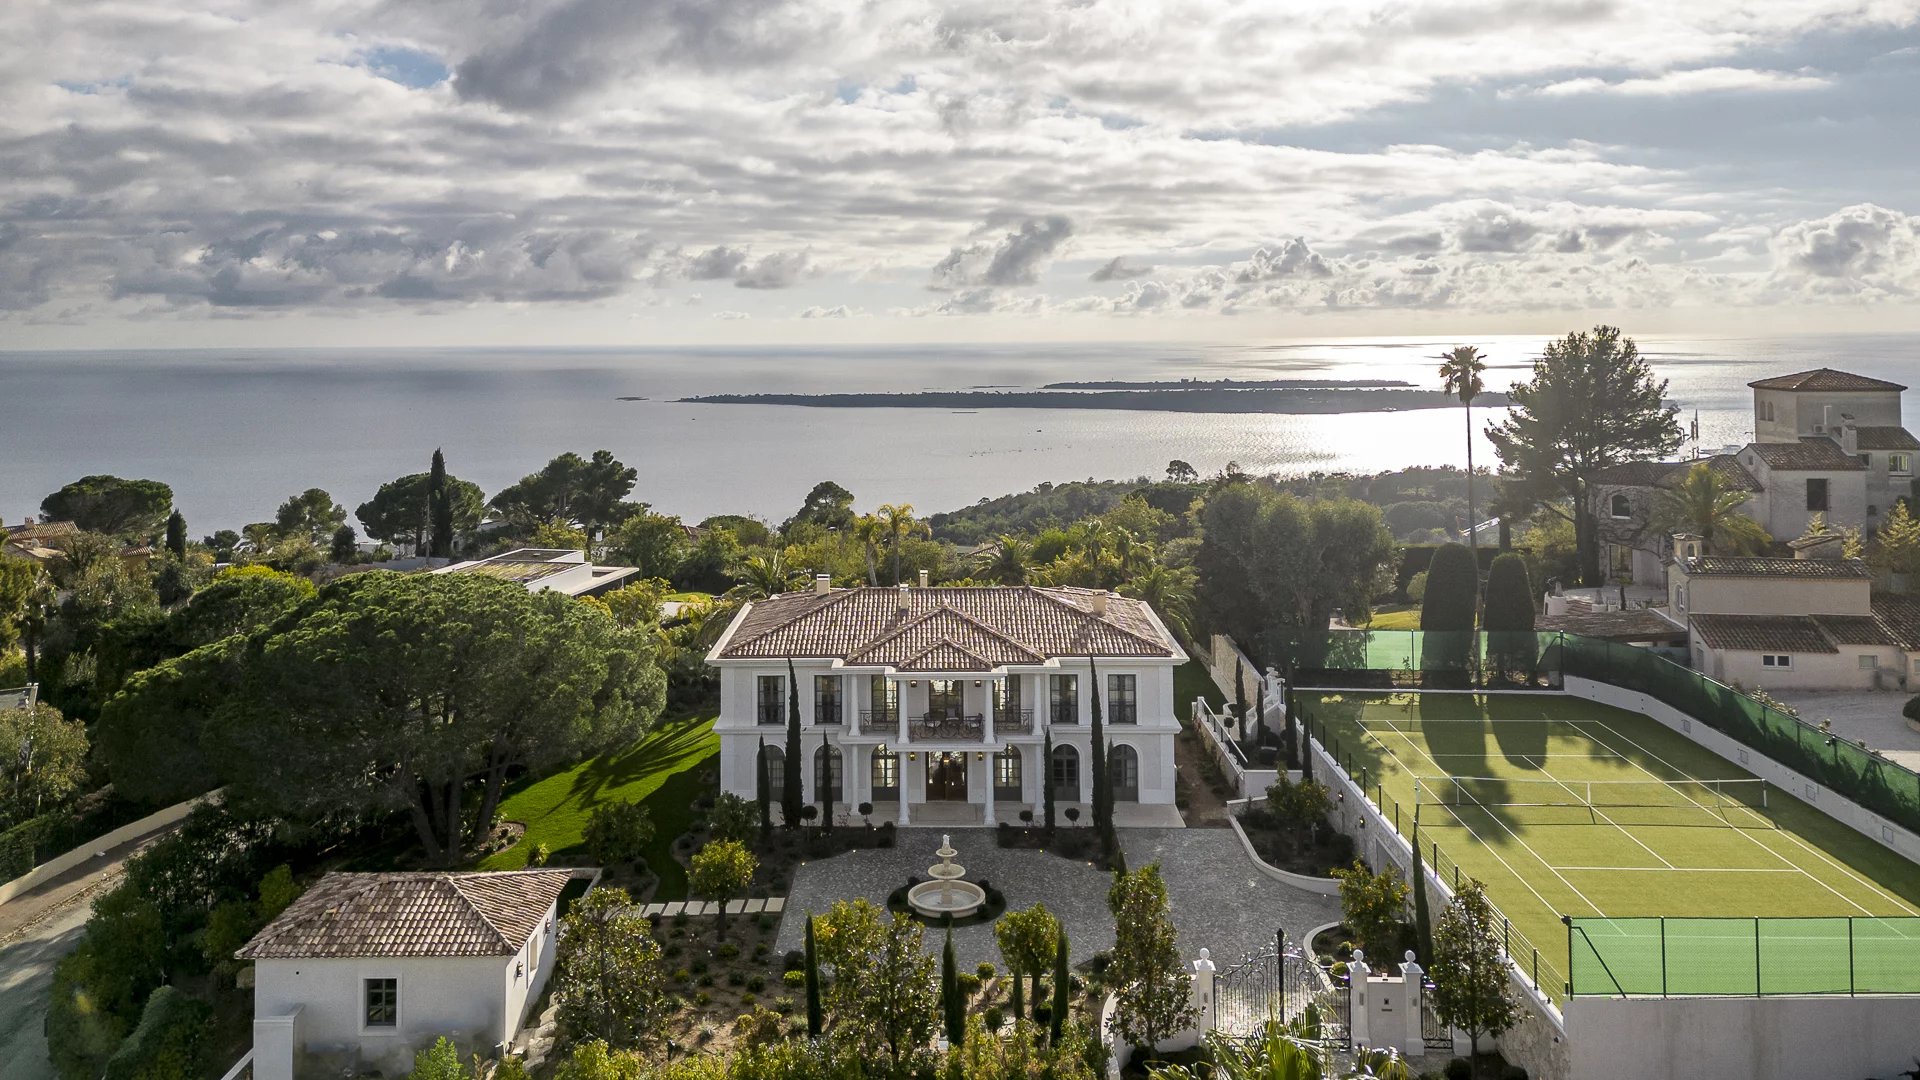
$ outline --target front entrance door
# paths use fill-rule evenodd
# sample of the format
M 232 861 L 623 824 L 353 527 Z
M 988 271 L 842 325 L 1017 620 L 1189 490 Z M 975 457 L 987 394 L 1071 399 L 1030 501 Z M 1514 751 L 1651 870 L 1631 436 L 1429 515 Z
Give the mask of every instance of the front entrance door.
M 926 800 L 931 801 L 965 801 L 967 797 L 967 760 L 964 752 L 928 752 L 926 764 Z

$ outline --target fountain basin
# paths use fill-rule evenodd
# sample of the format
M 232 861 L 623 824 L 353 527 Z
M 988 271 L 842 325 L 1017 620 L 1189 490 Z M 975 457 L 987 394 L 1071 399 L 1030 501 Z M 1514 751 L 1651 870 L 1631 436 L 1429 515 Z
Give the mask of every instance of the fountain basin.
M 959 919 L 976 914 L 986 903 L 986 893 L 980 886 L 961 880 L 933 880 L 914 885 L 907 892 L 907 903 L 914 911 L 923 916 L 936 919 L 946 916 Z

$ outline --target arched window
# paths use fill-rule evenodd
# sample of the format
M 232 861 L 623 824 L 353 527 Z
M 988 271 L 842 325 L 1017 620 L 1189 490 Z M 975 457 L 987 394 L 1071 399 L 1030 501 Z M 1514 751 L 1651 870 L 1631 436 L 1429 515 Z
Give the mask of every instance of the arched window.
M 1054 748 L 1051 761 L 1050 780 L 1056 801 L 1080 802 L 1080 775 L 1079 754 L 1076 748 L 1070 745 L 1061 745 Z
M 814 802 L 820 802 L 822 791 L 826 792 L 825 798 L 830 802 L 843 802 L 843 759 L 841 750 L 837 746 L 825 745 L 817 750 L 814 756 Z
M 761 752 L 764 756 L 768 781 L 768 799 L 770 804 L 777 807 L 783 803 L 785 778 L 785 752 L 777 746 L 763 744 Z
M 870 777 L 871 797 L 876 800 L 883 799 L 898 799 L 900 795 L 898 755 L 883 744 L 873 750 L 870 762 Z
M 1611 496 L 1610 503 L 1610 515 L 1616 519 L 1630 519 L 1633 515 L 1631 501 L 1626 494 L 1616 493 Z
M 1122 744 L 1114 746 L 1108 766 L 1111 779 L 1113 796 L 1116 801 L 1137 802 L 1139 797 L 1139 761 L 1137 751 L 1131 746 Z
M 1020 750 L 1016 747 L 1008 747 L 1003 751 L 996 753 L 993 760 L 993 780 L 994 796 L 995 800 L 1016 801 L 1023 799 L 1023 762 Z

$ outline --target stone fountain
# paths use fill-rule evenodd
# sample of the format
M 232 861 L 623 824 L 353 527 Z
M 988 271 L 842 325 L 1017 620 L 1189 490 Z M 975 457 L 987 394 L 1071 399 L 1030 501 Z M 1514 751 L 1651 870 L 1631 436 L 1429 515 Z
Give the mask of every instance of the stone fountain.
M 920 915 L 930 918 L 949 916 L 958 919 L 973 915 L 985 904 L 986 894 L 980 886 L 964 880 L 965 867 L 952 861 L 957 852 L 952 848 L 949 835 L 942 834 L 942 846 L 935 852 L 941 861 L 927 869 L 932 880 L 915 885 L 908 892 L 908 904 Z

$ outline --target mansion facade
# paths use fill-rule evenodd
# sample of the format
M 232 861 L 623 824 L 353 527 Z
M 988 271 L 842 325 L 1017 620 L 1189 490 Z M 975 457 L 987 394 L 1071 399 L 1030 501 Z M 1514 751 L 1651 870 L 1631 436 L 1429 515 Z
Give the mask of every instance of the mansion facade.
M 923 574 L 918 587 L 834 589 L 823 575 L 810 591 L 783 594 L 744 605 L 706 659 L 720 671 L 721 790 L 755 799 L 759 756 L 766 755 L 773 803 L 782 796 L 790 696 L 797 689 L 803 748 L 803 802 L 814 806 L 830 800 L 838 816 L 870 803 L 875 816 L 909 826 L 917 813 L 931 823 L 992 825 L 1030 809 L 1038 819 L 1049 785 L 1059 811 L 1091 802 L 1091 718 L 1098 693 L 1116 802 L 1174 803 L 1176 718 L 1172 671 L 1188 657 L 1149 604 L 1112 593 L 1071 587 L 1010 586 L 930 588 Z

